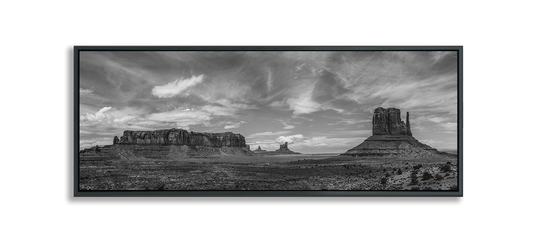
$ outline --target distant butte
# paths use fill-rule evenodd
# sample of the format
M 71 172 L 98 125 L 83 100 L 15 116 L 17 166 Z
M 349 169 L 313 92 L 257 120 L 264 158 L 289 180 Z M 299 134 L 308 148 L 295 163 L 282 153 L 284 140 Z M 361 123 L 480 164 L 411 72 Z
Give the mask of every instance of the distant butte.
M 254 151 L 255 154 L 266 155 L 285 155 L 300 154 L 302 153 L 295 152 L 289 149 L 288 146 L 288 142 L 283 143 L 285 144 L 281 144 L 279 149 L 274 151 L 270 151 L 262 150 L 260 146 L 255 150 Z
M 438 155 L 442 154 L 447 155 L 447 153 L 440 152 L 436 149 L 422 143 L 413 137 L 410 127 L 409 112 L 406 115 L 406 122 L 404 123 L 401 119 L 401 110 L 394 108 L 385 109 L 380 107 L 374 110 L 372 125 L 372 131 L 373 135 L 368 138 L 361 144 L 349 150 L 341 155 L 354 156 L 394 156 L 417 157 L 422 157 Z

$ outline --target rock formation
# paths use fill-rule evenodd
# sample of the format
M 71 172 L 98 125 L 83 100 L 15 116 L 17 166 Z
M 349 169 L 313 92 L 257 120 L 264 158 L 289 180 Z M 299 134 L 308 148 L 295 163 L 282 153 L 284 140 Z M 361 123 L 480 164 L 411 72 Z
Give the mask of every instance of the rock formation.
M 286 142 L 283 144 L 281 144 L 279 149 L 274 151 L 270 151 L 262 150 L 260 146 L 255 150 L 254 149 L 254 154 L 265 155 L 283 155 L 298 154 L 302 154 L 297 152 L 291 151 L 288 147 L 288 143 Z
M 165 130 L 145 131 L 124 131 L 123 136 L 113 138 L 113 145 L 108 145 L 101 147 L 96 146 L 79 151 L 80 160 L 102 160 L 125 159 L 147 158 L 156 159 L 171 159 L 195 156 L 230 155 L 253 155 L 246 143 L 244 136 L 230 132 L 220 133 L 214 133 L 190 132 L 180 129 L 169 129 Z
M 413 136 L 410 129 L 409 116 L 409 112 L 407 112 L 406 123 L 401 120 L 401 113 L 399 109 L 394 108 L 390 108 L 386 109 L 379 107 L 374 111 L 373 120 L 373 126 L 372 130 L 374 135 L 404 135 Z
M 446 153 L 439 152 L 438 150 L 431 147 L 420 142 L 412 136 L 409 119 L 409 113 L 406 114 L 406 122 L 404 123 L 401 119 L 401 113 L 399 109 L 393 108 L 386 109 L 379 107 L 374 111 L 372 125 L 373 123 L 372 129 L 373 135 L 368 138 L 361 144 L 349 150 L 341 155 L 358 156 L 393 156 L 416 157 L 422 157 L 438 155 L 445 155 Z
M 285 144 L 281 144 L 279 150 L 276 151 L 289 151 L 288 146 L 288 142 L 283 143 Z
M 277 154 L 302 154 L 300 153 L 294 152 L 289 149 L 288 147 L 288 143 L 286 142 L 283 144 L 281 144 L 279 149 L 274 152 Z
M 260 146 L 259 145 L 257 149 L 253 151 L 255 154 L 260 154 L 268 152 L 266 150 L 262 150 Z
M 124 131 L 123 135 L 120 139 L 117 144 L 122 145 L 185 145 L 194 146 L 221 147 L 246 147 L 245 137 L 241 135 L 229 132 L 221 133 L 208 133 L 188 131 L 180 129 L 166 129 L 168 130 L 145 131 Z

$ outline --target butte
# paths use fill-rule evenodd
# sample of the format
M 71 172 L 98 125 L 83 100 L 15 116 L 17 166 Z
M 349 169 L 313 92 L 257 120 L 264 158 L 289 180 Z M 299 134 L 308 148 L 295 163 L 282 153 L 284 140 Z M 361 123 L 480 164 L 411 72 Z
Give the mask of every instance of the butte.
M 372 135 L 359 145 L 347 151 L 341 155 L 357 157 L 372 156 L 383 157 L 387 156 L 415 158 L 428 157 L 436 157 L 442 155 L 452 155 L 447 153 L 438 151 L 438 150 L 420 142 L 412 136 L 409 118 L 409 112 L 406 113 L 406 122 L 401 121 L 401 113 L 399 109 L 393 108 L 384 109 L 380 107 L 374 110 L 372 125 Z

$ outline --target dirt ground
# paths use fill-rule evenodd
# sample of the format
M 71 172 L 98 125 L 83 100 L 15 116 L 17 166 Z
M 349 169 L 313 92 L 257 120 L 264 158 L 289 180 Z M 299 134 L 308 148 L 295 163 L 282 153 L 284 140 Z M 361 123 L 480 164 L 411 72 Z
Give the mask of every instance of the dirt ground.
M 457 159 L 448 157 L 427 159 L 369 158 L 356 158 L 324 154 L 322 155 L 251 156 L 220 156 L 204 158 L 189 158 L 177 160 L 156 160 L 152 159 L 97 161 L 80 161 L 79 178 L 80 190 L 453 190 L 457 189 Z

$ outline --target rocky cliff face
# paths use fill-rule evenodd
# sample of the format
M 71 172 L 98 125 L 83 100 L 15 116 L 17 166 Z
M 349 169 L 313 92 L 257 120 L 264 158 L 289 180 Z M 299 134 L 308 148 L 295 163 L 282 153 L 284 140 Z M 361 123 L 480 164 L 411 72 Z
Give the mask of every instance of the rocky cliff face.
M 180 129 L 170 129 L 166 130 L 146 131 L 124 131 L 123 136 L 113 138 L 113 145 L 97 146 L 82 150 L 78 153 L 81 161 L 96 161 L 125 159 L 132 160 L 141 158 L 160 159 L 177 159 L 191 157 L 198 157 L 220 155 L 253 155 L 253 153 L 246 144 L 244 136 L 230 132 L 222 133 L 212 133 L 190 132 Z
M 163 146 L 170 145 L 186 145 L 190 146 L 221 147 L 246 147 L 246 142 L 244 136 L 230 132 L 220 133 L 212 133 L 190 132 L 180 129 L 166 129 L 168 130 L 145 131 L 124 131 L 123 135 L 119 140 L 117 136 L 113 141 L 114 145 L 159 145 Z
M 390 108 L 386 109 L 379 107 L 374 111 L 373 120 L 373 135 L 404 135 L 413 136 L 410 129 L 409 114 L 407 111 L 406 124 L 401 119 L 401 113 L 399 109 L 394 108 Z

